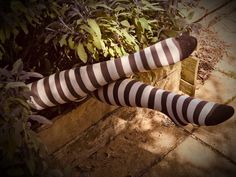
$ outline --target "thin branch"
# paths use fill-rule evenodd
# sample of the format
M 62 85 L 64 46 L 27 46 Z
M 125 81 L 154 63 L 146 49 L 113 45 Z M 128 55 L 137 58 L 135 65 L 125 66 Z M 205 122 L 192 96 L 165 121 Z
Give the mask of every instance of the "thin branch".
M 229 0 L 225 2 L 219 6 L 212 10 L 206 13 L 201 17 L 192 23 L 197 23 L 204 19 L 206 17 L 219 10 L 229 4 L 229 3 L 233 2 L 233 0 Z

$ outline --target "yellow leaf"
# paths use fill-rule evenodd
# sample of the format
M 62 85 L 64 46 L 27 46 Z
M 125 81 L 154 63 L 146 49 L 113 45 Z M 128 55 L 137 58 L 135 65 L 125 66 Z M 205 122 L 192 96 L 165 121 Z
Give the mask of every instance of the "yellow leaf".
M 100 28 L 97 23 L 94 19 L 89 19 L 87 20 L 88 24 L 98 37 L 99 38 L 101 38 L 101 33 Z
M 81 60 L 85 63 L 87 62 L 88 57 L 86 52 L 84 48 L 84 46 L 81 42 L 77 45 L 76 50 L 77 54 Z
M 93 42 L 94 46 L 98 49 L 102 49 L 102 46 L 100 41 L 102 40 L 100 39 L 96 36 L 93 36 Z
M 64 46 L 62 45 L 67 45 L 67 43 L 66 39 L 67 35 L 66 34 L 62 36 L 59 42 L 60 43 L 60 47 Z
M 86 46 L 88 50 L 92 53 L 94 53 L 95 49 L 94 51 L 94 47 L 91 43 L 87 43 Z
M 68 42 L 70 49 L 74 49 L 75 47 L 74 42 L 72 36 L 70 36 L 68 40 Z

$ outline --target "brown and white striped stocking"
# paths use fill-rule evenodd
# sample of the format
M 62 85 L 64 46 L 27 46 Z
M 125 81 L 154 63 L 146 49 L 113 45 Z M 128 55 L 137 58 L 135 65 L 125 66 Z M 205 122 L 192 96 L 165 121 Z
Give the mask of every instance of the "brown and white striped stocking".
M 204 101 L 199 99 L 193 98 L 185 95 L 181 95 L 160 89 L 154 87 L 135 80 L 129 79 L 122 79 L 117 81 L 100 88 L 93 92 L 93 95 L 101 101 L 112 105 L 125 106 L 139 107 L 150 108 L 156 110 L 158 110 L 167 115 L 178 125 L 185 125 L 189 123 L 200 125 L 215 125 L 225 121 L 231 117 L 234 113 L 233 107 L 216 103 Z
M 32 92 L 31 100 L 35 108 L 35 109 L 39 110 L 56 105 L 57 104 L 62 104 L 66 102 L 74 101 L 83 97 L 99 88 L 116 80 L 123 78 L 132 74 L 136 72 L 141 72 L 147 70 L 156 69 L 154 68 L 170 65 L 178 62 L 188 57 L 193 51 L 196 48 L 197 42 L 195 38 L 190 36 L 183 35 L 175 38 L 169 38 L 153 45 L 133 54 L 112 60 L 107 61 L 95 64 L 67 70 L 51 75 L 40 80 L 32 83 L 28 85 L 28 86 Z

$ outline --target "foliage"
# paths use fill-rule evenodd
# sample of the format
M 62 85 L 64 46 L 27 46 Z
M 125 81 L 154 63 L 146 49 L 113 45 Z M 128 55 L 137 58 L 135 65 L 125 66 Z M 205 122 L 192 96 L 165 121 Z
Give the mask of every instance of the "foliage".
M 70 68 L 75 64 L 83 65 L 88 63 L 92 63 L 122 56 L 128 53 L 132 53 L 156 42 L 164 38 L 177 35 L 185 30 L 189 30 L 189 26 L 184 19 L 186 15 L 182 13 L 167 1 L 141 0 L 74 0 L 70 1 L 36 0 L 25 0 L 23 4 L 18 0 L 11 0 L 9 4 L 10 13 L 5 11 L 0 15 L 4 17 L 4 22 L 14 21 L 14 25 L 5 24 L 0 30 L 1 38 L 0 46 L 2 62 L 6 64 L 12 58 L 15 60 L 22 57 L 27 69 L 39 71 L 43 74 L 47 75 L 56 71 Z M 9 21 L 8 16 L 16 18 Z M 37 55 L 37 60 L 34 59 Z
M 39 140 L 36 135 L 34 131 L 31 130 L 30 125 L 30 119 L 35 120 L 41 123 L 52 123 L 44 117 L 37 115 L 32 115 L 32 113 L 29 105 L 26 101 L 30 99 L 30 95 L 28 87 L 24 84 L 25 80 L 31 77 L 42 77 L 40 74 L 32 72 L 27 72 L 23 71 L 23 65 L 21 60 L 17 60 L 10 71 L 5 68 L 0 68 L 0 137 L 1 135 L 0 144 L 0 167 L 1 175 L 6 176 L 65 176 L 69 172 L 67 168 L 63 173 L 56 167 L 52 165 L 52 161 L 47 154 L 46 150 L 44 146 Z

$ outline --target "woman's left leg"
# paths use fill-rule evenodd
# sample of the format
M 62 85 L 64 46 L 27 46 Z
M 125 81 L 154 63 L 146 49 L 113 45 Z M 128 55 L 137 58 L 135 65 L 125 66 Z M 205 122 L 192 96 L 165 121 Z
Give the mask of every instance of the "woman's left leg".
M 101 101 L 112 105 L 125 106 L 140 107 L 149 108 L 160 111 L 165 114 L 169 116 L 177 125 L 185 125 L 189 123 L 200 125 L 215 125 L 225 121 L 231 117 L 234 113 L 234 109 L 230 106 L 202 100 L 190 97 L 185 95 L 181 95 L 160 89 L 154 87 L 135 80 L 129 79 L 122 79 L 117 81 L 100 88 L 93 92 L 93 95 Z

